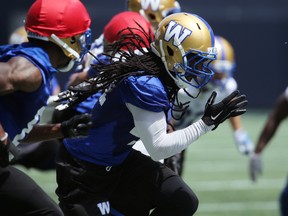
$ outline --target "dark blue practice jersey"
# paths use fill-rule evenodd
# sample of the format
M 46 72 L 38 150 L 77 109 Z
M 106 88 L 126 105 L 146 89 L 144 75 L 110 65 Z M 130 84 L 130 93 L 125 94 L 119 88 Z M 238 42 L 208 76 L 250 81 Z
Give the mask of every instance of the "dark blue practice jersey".
M 89 97 L 82 102 L 78 104 L 74 107 L 72 108 L 75 109 L 77 112 L 82 113 L 89 113 L 91 112 L 101 93 L 97 93 Z M 99 60 L 101 63 L 108 64 L 110 59 L 108 56 L 101 53 L 97 55 L 97 59 L 93 59 L 95 60 L 91 63 L 94 64 L 99 64 Z M 88 78 L 96 77 L 98 73 L 93 67 L 90 67 L 88 71 Z
M 29 122 L 33 121 L 33 125 L 39 121 L 39 118 L 36 114 L 39 109 L 47 104 L 47 100 L 50 95 L 51 91 L 51 87 L 52 77 L 57 71 L 53 68 L 50 62 L 49 57 L 46 52 L 42 49 L 37 47 L 33 47 L 30 43 L 25 43 L 18 45 L 10 45 L 0 46 L 0 62 L 7 62 L 11 58 L 17 56 L 25 57 L 37 67 L 38 67 L 42 75 L 43 80 L 42 84 L 37 91 L 29 93 L 19 91 L 6 95 L 0 96 L 0 121 L 11 140 L 25 128 L 28 128 L 28 124 Z M 29 128 L 31 128 L 30 124 Z
M 125 104 L 130 103 L 143 109 L 154 112 L 166 112 L 169 108 L 169 101 L 164 87 L 160 80 L 156 77 L 148 76 L 142 76 L 138 77 L 132 76 L 121 82 L 111 93 L 101 95 L 99 99 L 92 110 L 93 126 L 89 133 L 88 137 L 73 139 L 65 139 L 64 143 L 70 153 L 76 157 L 89 162 L 105 166 L 113 166 L 118 165 L 123 162 L 131 150 L 133 144 L 139 139 L 136 134 L 131 133 L 135 126 L 132 115 Z

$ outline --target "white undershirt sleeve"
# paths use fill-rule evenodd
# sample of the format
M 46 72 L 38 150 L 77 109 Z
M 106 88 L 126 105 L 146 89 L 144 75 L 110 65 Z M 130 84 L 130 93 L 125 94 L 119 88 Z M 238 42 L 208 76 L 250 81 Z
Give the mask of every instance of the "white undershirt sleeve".
M 180 152 L 186 148 L 201 136 L 211 130 L 214 126 L 209 126 L 205 125 L 201 119 L 189 126 L 183 129 L 179 130 L 173 132 L 168 134 L 166 131 L 167 127 L 166 117 L 164 112 L 153 112 L 145 110 L 128 103 L 125 103 L 132 114 L 134 119 L 135 128 L 140 139 L 153 160 L 159 160 L 167 158 Z

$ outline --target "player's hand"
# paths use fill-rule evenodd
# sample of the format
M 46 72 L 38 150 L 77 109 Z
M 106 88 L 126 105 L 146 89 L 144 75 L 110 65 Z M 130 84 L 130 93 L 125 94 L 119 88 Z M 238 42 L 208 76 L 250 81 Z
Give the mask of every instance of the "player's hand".
M 91 115 L 86 113 L 87 114 L 83 114 L 77 115 L 68 120 L 61 123 L 61 129 L 64 136 L 64 138 L 71 138 L 76 137 L 87 136 L 88 134 L 88 132 L 92 125 Z
M 250 155 L 249 167 L 249 171 L 250 179 L 255 182 L 256 182 L 259 175 L 262 174 L 263 168 L 262 162 L 261 158 L 259 154 L 254 154 L 254 153 Z
M 80 71 L 82 72 L 75 73 L 71 75 L 66 85 L 67 88 L 71 86 L 75 86 L 79 84 L 87 79 L 88 79 L 88 75 L 87 71 Z
M 79 84 L 75 86 L 69 86 L 68 90 L 59 93 L 54 99 L 54 103 L 61 103 L 54 109 L 61 111 L 80 103 L 90 96 L 100 91 L 102 84 L 97 85 L 93 85 L 92 83 L 94 78 L 92 78 Z
M 217 93 L 214 90 L 212 93 L 206 104 L 204 114 L 202 118 L 203 122 L 207 125 L 209 126 L 214 125 L 214 127 L 212 130 L 216 129 L 220 123 L 224 122 L 228 118 L 237 116 L 245 113 L 248 102 L 245 95 L 241 94 L 239 90 L 236 90 L 229 95 L 220 102 L 216 104 L 214 104 Z
M 234 137 L 236 145 L 236 146 L 239 152 L 245 155 L 249 155 L 253 152 L 254 146 L 254 144 L 249 137 L 247 131 L 246 131 L 242 129 L 239 129 L 234 132 Z

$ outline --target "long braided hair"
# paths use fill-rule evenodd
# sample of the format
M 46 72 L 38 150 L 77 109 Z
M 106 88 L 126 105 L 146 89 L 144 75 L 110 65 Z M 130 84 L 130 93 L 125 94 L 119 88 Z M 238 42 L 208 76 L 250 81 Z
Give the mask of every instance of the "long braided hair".
M 179 88 L 167 73 L 164 65 L 160 57 L 159 57 L 150 49 L 150 44 L 153 40 L 151 34 L 144 31 L 142 27 L 139 24 L 137 29 L 128 27 L 122 30 L 118 33 L 120 36 L 118 40 L 111 44 L 106 44 L 104 56 L 105 55 L 109 58 L 108 63 L 102 61 L 95 56 L 93 57 L 97 60 L 97 64 L 92 64 L 91 67 L 98 71 L 98 75 L 76 86 L 69 87 L 69 91 L 73 92 L 72 101 L 70 97 L 71 104 L 74 105 L 80 103 L 88 97 L 100 91 L 104 92 L 108 92 L 114 89 L 121 81 L 130 76 L 141 76 L 146 75 L 157 76 L 162 82 L 166 89 L 168 98 L 170 103 L 171 109 L 176 110 L 172 107 L 180 107 L 180 111 L 184 111 L 188 107 L 180 104 L 177 98 L 177 93 Z M 141 31 L 142 36 L 138 35 L 136 31 Z M 123 34 L 122 32 L 128 30 L 128 33 Z M 143 34 L 146 38 L 146 40 L 143 38 Z M 149 42 L 148 45 L 145 41 Z
M 102 71 L 97 75 L 96 81 L 96 85 L 100 83 L 107 83 L 107 84 L 115 82 L 116 83 L 132 75 L 137 76 L 147 75 L 156 76 L 160 78 L 167 90 L 169 100 L 173 101 L 172 100 L 173 95 L 178 91 L 178 87 L 177 87 L 172 79 L 168 76 L 164 65 L 161 59 L 151 50 L 150 45 L 152 41 L 152 37 L 139 26 L 139 29 L 136 30 L 132 28 L 123 29 L 122 31 L 128 30 L 130 32 L 127 34 L 122 34 L 119 31 L 120 36 L 119 40 L 107 46 L 107 51 L 112 53 L 109 56 L 110 60 L 109 64 L 96 64 L 91 66 L 98 71 Z M 145 40 L 136 33 L 140 29 L 147 39 Z M 145 43 L 145 41 L 149 41 L 149 44 Z

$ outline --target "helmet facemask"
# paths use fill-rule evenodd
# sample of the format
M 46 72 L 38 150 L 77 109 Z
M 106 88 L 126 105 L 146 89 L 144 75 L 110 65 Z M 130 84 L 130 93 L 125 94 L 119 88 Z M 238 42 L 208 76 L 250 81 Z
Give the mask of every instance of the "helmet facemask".
M 91 31 L 89 28 L 87 31 L 82 34 L 74 36 L 67 38 L 61 38 L 61 39 L 54 34 L 53 33 L 49 39 L 49 40 L 61 47 L 62 50 L 67 57 L 71 59 L 67 65 L 63 68 L 57 69 L 61 72 L 66 72 L 70 71 L 73 67 L 81 63 L 83 59 L 85 54 L 89 51 L 92 39 L 91 38 Z
M 177 46 L 179 50 L 182 54 L 182 61 L 181 63 L 175 60 L 173 60 L 173 56 L 166 56 L 164 50 L 163 46 L 163 42 L 161 39 L 159 42 L 160 53 L 155 48 L 155 44 L 151 46 L 153 52 L 157 54 L 162 60 L 169 75 L 174 81 L 176 85 L 180 88 L 186 88 L 190 86 L 197 88 L 200 88 L 207 84 L 213 76 L 214 72 L 209 68 L 209 64 L 214 60 L 215 60 L 217 55 L 217 51 L 214 47 L 210 47 L 207 52 L 203 52 L 198 50 L 192 49 L 185 53 L 183 48 L 180 44 Z M 174 62 L 172 71 L 168 68 L 167 61 Z
M 212 77 L 213 77 L 214 73 L 209 67 L 209 65 L 215 58 L 216 60 L 216 55 L 215 53 L 201 52 L 193 49 L 183 55 L 182 58 L 182 62 L 180 63 L 175 63 L 173 67 L 173 71 L 176 76 L 177 83 L 176 84 L 184 87 L 185 88 L 191 86 L 195 87 L 196 88 L 200 88 L 207 84 Z

